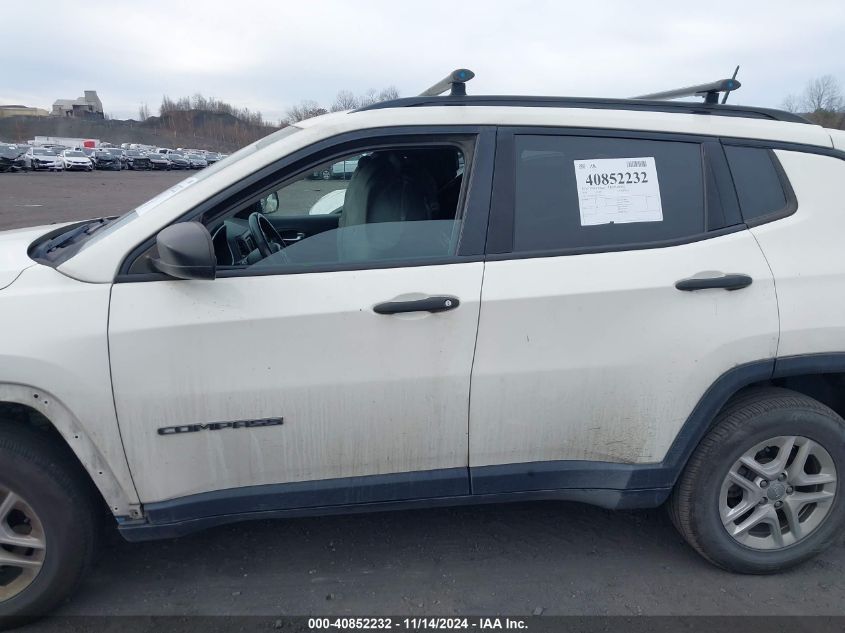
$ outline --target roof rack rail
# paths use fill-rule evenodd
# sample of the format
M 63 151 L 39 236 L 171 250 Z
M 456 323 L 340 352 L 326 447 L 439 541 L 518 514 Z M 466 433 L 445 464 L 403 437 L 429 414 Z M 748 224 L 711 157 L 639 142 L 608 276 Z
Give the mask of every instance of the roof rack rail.
M 475 73 L 468 69 L 457 69 L 443 79 L 424 91 L 419 96 L 425 97 L 442 95 L 446 90 L 450 90 L 450 96 L 466 96 L 466 82 L 474 78 Z
M 511 96 L 507 95 L 471 95 L 463 97 L 421 97 L 406 97 L 365 106 L 354 111 L 359 112 L 392 108 L 464 106 L 536 107 L 609 109 L 706 115 L 730 117 L 750 118 L 808 124 L 812 123 L 796 114 L 781 110 L 750 106 L 712 104 L 695 102 L 671 101 L 651 101 L 640 99 L 623 99 L 580 97 Z
M 697 96 L 703 96 L 705 104 L 719 104 L 719 93 L 725 93 L 725 100 L 730 92 L 739 88 L 741 84 L 737 79 L 731 78 L 693 86 L 643 95 L 635 97 L 632 99 L 655 100 L 668 100 L 686 97 Z
M 725 105 L 728 94 L 742 86 L 736 78 L 739 68 L 737 65 L 732 78 L 699 85 L 626 99 L 579 97 L 518 96 L 498 95 L 466 95 L 466 83 L 474 77 L 475 73 L 467 69 L 458 69 L 417 96 L 379 102 L 356 109 L 355 112 L 393 108 L 451 106 L 549 107 L 564 108 L 618 109 L 624 110 L 679 113 L 764 119 L 787 122 L 810 124 L 811 122 L 798 115 L 781 110 L 758 107 Z M 669 100 L 687 96 L 704 96 L 704 103 L 692 102 L 669 102 Z M 719 93 L 724 93 L 721 105 L 718 99 Z M 445 97 L 439 96 L 448 90 L 450 94 Z

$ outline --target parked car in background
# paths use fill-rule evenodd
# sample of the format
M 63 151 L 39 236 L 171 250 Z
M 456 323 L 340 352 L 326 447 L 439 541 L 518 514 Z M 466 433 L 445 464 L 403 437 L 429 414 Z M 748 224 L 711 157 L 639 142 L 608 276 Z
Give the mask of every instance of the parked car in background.
M 92 163 L 96 168 L 96 158 L 95 156 L 96 152 L 96 148 L 88 147 L 75 147 L 74 150 L 83 152 L 92 162 Z
M 355 156 L 333 164 L 331 168 L 331 178 L 346 180 L 350 178 L 357 167 L 359 157 Z
M 208 166 L 206 159 L 200 154 L 189 154 L 187 157 L 191 169 L 200 169 L 204 168 Z
M 169 170 L 172 168 L 170 159 L 166 155 L 157 153 L 149 153 L 148 157 L 150 164 L 150 169 L 155 170 Z
M 121 165 L 121 169 L 128 168 L 128 161 L 127 157 L 126 150 L 118 147 L 111 147 L 106 149 L 107 151 L 118 158 Z
M 27 146 L 19 146 L 12 144 L 0 144 L 0 172 L 9 172 L 20 171 L 24 169 L 24 161 L 23 156 L 27 150 Z
M 168 160 L 170 160 L 172 169 L 190 169 L 191 165 L 186 155 L 178 151 L 171 151 L 167 153 Z
M 96 164 L 96 168 L 102 170 L 111 170 L 120 171 L 122 168 L 122 164 L 119 156 L 118 155 L 106 150 L 98 150 L 95 152 Z
M 208 152 L 205 154 L 205 158 L 208 165 L 212 165 L 220 160 L 220 154 L 216 152 Z
M 62 152 L 60 155 L 64 170 L 89 171 L 93 171 L 94 165 L 92 161 L 82 151 L 69 149 Z
M 128 150 L 125 150 L 126 162 L 128 168 L 134 170 L 149 170 L 151 167 L 150 160 L 146 153 L 136 149 L 132 149 Z
M 53 149 L 41 147 L 30 147 L 24 155 L 24 161 L 25 169 L 35 171 L 39 170 L 60 171 L 63 169 L 63 163 L 61 159 Z

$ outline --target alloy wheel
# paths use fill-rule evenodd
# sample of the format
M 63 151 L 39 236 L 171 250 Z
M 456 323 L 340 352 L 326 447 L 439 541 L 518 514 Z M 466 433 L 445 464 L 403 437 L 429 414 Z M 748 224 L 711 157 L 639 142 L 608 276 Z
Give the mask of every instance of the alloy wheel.
M 773 550 L 788 547 L 805 539 L 820 526 L 832 508 L 837 488 L 837 474 L 834 462 L 827 450 L 817 442 L 802 436 L 779 436 L 760 443 L 748 450 L 733 464 L 723 482 L 719 498 L 720 515 L 726 530 L 740 544 L 755 550 Z
M 42 524 L 30 505 L 19 494 L 0 486 L 0 602 L 11 599 L 27 588 L 37 577 L 44 563 L 46 551 L 46 540 Z

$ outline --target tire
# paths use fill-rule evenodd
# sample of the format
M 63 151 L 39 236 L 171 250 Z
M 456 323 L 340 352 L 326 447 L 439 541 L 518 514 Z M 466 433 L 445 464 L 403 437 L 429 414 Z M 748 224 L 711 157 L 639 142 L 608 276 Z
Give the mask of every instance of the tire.
M 29 533 L 39 535 L 46 545 L 41 554 L 42 563 L 29 583 L 24 579 L 23 588 L 9 586 L 9 576 L 0 576 L 12 593 L 4 598 L 0 592 L 0 628 L 45 615 L 55 608 L 73 592 L 93 561 L 98 532 L 100 507 L 93 487 L 78 464 L 69 453 L 53 443 L 44 433 L 16 424 L 0 422 L 0 496 L 1 507 L 10 490 L 18 494 L 35 518 L 34 525 L 42 528 Z M 0 520 L 9 525 L 8 517 L 13 515 L 4 513 Z M 14 573 L 14 568 L 7 566 L 4 571 Z M 37 555 L 38 550 L 31 548 L 30 553 Z M 0 547 L 0 555 L 9 552 Z
M 711 563 L 732 572 L 752 574 L 771 574 L 797 565 L 821 553 L 842 533 L 845 526 L 845 510 L 839 480 L 845 473 L 845 421 L 830 408 L 811 398 L 787 389 L 768 387 L 751 389 L 737 395 L 723 409 L 687 464 L 673 491 L 668 507 L 674 525 L 689 544 Z M 781 470 L 780 455 L 788 459 L 780 477 L 759 472 L 768 462 L 770 472 Z M 810 494 L 825 497 L 818 504 L 805 501 Z M 824 485 L 802 486 L 812 477 Z M 756 518 L 760 523 L 743 533 L 743 527 L 752 523 Z M 736 486 L 737 476 L 743 477 Z M 817 468 L 819 475 L 811 474 Z

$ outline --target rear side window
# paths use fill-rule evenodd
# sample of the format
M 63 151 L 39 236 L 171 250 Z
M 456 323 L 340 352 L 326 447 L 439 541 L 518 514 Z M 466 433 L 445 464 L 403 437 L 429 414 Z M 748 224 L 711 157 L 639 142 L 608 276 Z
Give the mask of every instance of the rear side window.
M 705 201 L 702 164 L 702 148 L 699 143 L 618 138 L 565 136 L 517 135 L 515 141 L 514 251 L 533 251 L 623 246 L 689 237 L 705 233 Z
M 737 193 L 743 218 L 746 222 L 781 212 L 786 210 L 788 205 L 787 198 L 775 163 L 776 159 L 771 151 L 764 148 L 733 146 L 725 146 L 725 151 Z

